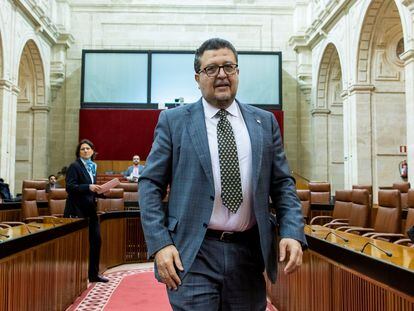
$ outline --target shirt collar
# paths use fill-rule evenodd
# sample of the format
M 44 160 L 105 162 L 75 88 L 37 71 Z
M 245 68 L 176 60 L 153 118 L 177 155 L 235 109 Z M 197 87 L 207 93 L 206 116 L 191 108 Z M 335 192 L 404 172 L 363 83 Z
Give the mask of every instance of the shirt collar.
M 202 97 L 202 101 L 205 115 L 210 119 L 215 117 L 217 113 L 220 109 L 214 106 L 209 103 L 203 98 Z M 235 117 L 239 117 L 239 111 L 237 107 L 237 102 L 234 100 L 232 103 L 226 110 L 229 114 Z
M 85 167 L 87 166 L 85 161 L 81 156 L 80 159 L 82 163 L 83 163 Z

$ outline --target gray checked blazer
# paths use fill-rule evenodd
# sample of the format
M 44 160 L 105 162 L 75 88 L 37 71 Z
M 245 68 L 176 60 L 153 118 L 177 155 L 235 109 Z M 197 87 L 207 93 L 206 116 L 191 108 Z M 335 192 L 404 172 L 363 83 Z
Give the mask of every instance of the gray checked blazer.
M 147 159 L 146 167 L 139 180 L 139 204 L 141 208 L 141 216 L 149 257 L 165 246 L 173 244 L 178 249 L 184 268 L 184 272 L 178 272 L 181 280 L 192 264 L 204 238 L 213 209 L 214 193 L 213 176 L 203 107 L 201 98 L 197 103 L 164 111 L 160 114 L 151 151 Z M 253 208 L 259 229 L 261 249 L 267 273 L 270 280 L 275 283 L 277 267 L 276 246 L 276 232 L 278 231 L 281 237 L 293 238 L 301 242 L 302 246 L 306 247 L 300 201 L 296 194 L 294 180 L 290 174 L 283 147 L 279 126 L 273 114 L 255 107 L 238 103 L 250 136 L 252 150 Z M 167 209 L 163 208 L 162 199 L 170 183 L 169 203 Z M 271 197 L 276 209 L 276 217 L 269 212 L 269 197 Z

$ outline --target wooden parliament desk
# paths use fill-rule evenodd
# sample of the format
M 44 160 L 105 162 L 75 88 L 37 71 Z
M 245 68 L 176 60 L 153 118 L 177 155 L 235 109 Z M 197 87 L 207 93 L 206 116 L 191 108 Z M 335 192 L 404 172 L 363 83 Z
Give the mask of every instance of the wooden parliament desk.
M 371 239 L 318 226 L 306 226 L 305 230 L 310 249 L 304 252 L 303 264 L 299 271 L 289 276 L 284 275 L 283 271 L 284 265 L 279 265 L 278 279 L 276 284 L 267 283 L 267 289 L 272 301 L 280 311 L 309 310 L 358 310 L 369 311 L 414 310 L 414 248 L 397 245 L 383 241 Z M 367 242 L 373 243 L 367 245 L 361 254 L 361 250 Z M 375 246 L 389 252 L 389 256 Z
M 87 221 L 83 219 L 66 219 L 50 219 L 43 221 L 46 223 L 30 223 L 28 227 L 23 225 L 16 226 L 9 229 L 0 229 L 0 293 L 0 311 L 7 310 L 65 310 L 87 287 L 88 253 L 88 240 Z M 146 261 L 147 252 L 142 230 L 139 211 L 123 211 L 121 212 L 113 212 L 100 215 L 102 240 L 101 259 L 101 271 L 104 272 L 107 268 L 126 263 Z
M 1 203 L 0 204 L 0 221 L 21 221 L 21 202 L 3 202 Z M 38 209 L 39 213 L 39 215 L 47 215 L 49 212 L 48 206 L 48 202 L 47 201 L 43 201 L 41 202 L 37 202 Z

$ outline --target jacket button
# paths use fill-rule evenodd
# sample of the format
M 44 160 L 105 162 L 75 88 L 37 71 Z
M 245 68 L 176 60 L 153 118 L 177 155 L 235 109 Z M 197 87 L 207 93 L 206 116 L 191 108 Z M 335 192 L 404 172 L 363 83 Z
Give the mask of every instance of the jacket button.
M 214 200 L 214 196 L 210 196 L 210 198 L 213 202 Z
M 203 223 L 203 227 L 206 228 L 208 227 L 208 224 L 204 223 Z

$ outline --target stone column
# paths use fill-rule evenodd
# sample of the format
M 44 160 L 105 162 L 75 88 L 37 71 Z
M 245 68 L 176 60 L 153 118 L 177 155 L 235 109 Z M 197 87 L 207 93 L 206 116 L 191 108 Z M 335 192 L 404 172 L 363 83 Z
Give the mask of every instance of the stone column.
M 311 99 L 311 79 L 307 83 L 303 80 L 298 80 L 301 82 L 299 87 L 300 91 L 298 96 L 299 102 L 298 112 L 299 140 L 298 145 L 299 173 L 303 178 L 312 179 L 312 155 L 313 151 L 311 127 L 310 105 Z
M 48 173 L 48 157 L 49 159 L 47 140 L 48 142 L 48 115 L 50 108 L 47 106 L 34 106 L 31 108 L 33 111 L 33 163 L 33 175 L 32 175 L 34 179 L 41 178 L 46 178 Z
M 317 181 L 328 181 L 328 116 L 330 112 L 327 108 L 314 108 L 311 112 L 312 117 L 313 147 L 313 173 L 312 180 Z
M 352 189 L 352 182 L 354 179 L 352 172 L 353 172 L 351 157 L 352 159 L 352 151 L 350 146 L 352 145 L 351 137 L 350 132 L 351 126 L 350 107 L 348 99 L 348 91 L 344 91 L 341 93 L 341 97 L 343 104 L 343 139 L 344 161 L 344 189 Z
M 14 193 L 15 173 L 15 154 L 16 132 L 16 112 L 17 96 L 19 92 L 19 88 L 10 81 L 8 80 L 0 80 L 0 166 L 1 168 L 0 177 L 4 179 L 9 185 L 11 193 Z
M 355 84 L 348 87 L 347 113 L 344 117 L 344 122 L 349 127 L 344 134 L 344 139 L 348 144 L 347 148 L 348 154 L 348 167 L 352 170 L 347 172 L 349 174 L 348 179 L 348 184 L 366 184 L 373 185 L 373 174 L 372 167 L 373 163 L 372 150 L 372 113 L 371 104 L 374 86 L 369 84 Z
M 413 186 L 414 182 L 414 49 L 409 49 L 403 53 L 400 57 L 405 63 L 405 80 L 406 112 L 407 148 L 408 177 L 408 180 Z

